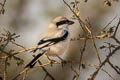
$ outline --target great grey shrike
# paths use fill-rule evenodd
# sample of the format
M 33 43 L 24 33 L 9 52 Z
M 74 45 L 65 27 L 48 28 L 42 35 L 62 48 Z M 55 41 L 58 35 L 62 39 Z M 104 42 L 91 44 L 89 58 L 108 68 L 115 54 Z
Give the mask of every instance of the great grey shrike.
M 34 53 L 39 50 L 47 51 L 44 53 L 48 56 L 57 56 L 61 55 L 66 52 L 66 51 L 69 46 L 70 39 L 69 26 L 73 24 L 74 24 L 74 22 L 70 20 L 69 21 L 66 17 L 60 16 L 58 17 L 57 17 L 51 21 L 51 23 L 49 24 L 47 32 L 43 35 L 42 39 L 38 42 L 37 47 L 34 51 L 33 49 L 33 53 Z M 28 63 L 26 67 L 30 66 L 35 64 L 35 62 L 42 54 L 40 55 L 36 55 L 39 57 L 35 57 L 29 64 Z

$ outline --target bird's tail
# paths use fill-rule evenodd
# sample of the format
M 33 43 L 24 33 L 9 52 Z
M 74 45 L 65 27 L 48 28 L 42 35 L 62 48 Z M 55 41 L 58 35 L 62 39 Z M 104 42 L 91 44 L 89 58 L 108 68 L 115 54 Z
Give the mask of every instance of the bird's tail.
M 47 50 L 43 50 L 43 51 L 33 58 L 25 67 L 26 69 L 28 67 L 33 68 L 36 63 L 37 59 L 47 52 Z

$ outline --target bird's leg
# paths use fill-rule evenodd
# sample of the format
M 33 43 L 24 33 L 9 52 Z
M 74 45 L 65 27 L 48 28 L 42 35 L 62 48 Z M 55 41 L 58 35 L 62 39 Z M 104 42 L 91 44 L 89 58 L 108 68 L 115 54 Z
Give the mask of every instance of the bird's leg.
M 62 65 L 63 68 L 67 62 L 67 61 L 62 59 L 60 56 L 56 55 L 61 61 Z
M 50 58 L 50 57 L 46 55 L 49 63 L 51 64 L 51 66 L 55 63 L 53 62 L 57 62 L 55 60 L 51 59 Z

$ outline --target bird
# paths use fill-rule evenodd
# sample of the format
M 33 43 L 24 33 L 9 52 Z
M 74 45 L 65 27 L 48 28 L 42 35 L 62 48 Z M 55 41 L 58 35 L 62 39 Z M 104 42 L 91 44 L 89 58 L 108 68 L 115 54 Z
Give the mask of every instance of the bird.
M 54 56 L 52 57 L 58 56 L 64 54 L 67 50 L 69 46 L 70 40 L 70 35 L 69 26 L 75 23 L 73 22 L 75 21 L 70 20 L 65 17 L 61 16 L 59 16 L 57 17 L 51 21 L 49 25 L 48 24 L 48 28 L 47 30 L 44 34 L 40 41 L 38 42 L 37 47 L 37 48 L 33 50 L 33 54 L 34 53 L 39 50 L 42 50 L 43 52 L 43 54 L 39 54 L 35 57 L 34 58 L 30 63 L 25 66 L 27 67 L 29 66 L 32 67 L 34 66 L 36 62 L 35 62 L 38 58 L 44 54 L 48 56 Z

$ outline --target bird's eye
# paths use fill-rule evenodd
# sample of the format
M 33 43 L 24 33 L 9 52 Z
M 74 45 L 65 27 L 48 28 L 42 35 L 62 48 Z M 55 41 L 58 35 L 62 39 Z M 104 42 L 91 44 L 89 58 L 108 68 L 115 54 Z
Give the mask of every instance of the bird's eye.
M 55 24 L 58 26 L 69 23 L 69 20 L 66 20 L 58 22 Z

